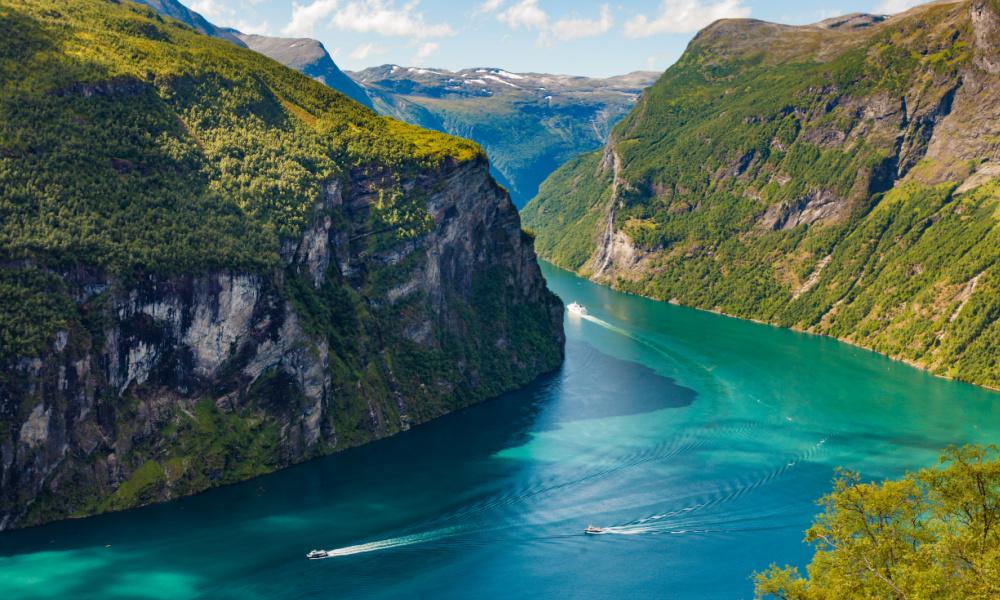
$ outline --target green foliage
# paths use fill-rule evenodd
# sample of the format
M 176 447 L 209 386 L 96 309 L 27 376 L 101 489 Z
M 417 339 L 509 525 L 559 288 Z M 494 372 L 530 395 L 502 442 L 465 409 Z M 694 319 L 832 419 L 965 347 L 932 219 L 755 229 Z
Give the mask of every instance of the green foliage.
M 333 91 L 256 53 L 203 35 L 138 5 L 97 0 L 0 0 L 0 199 L 0 261 L 16 261 L 25 268 L 59 271 L 86 264 L 125 280 L 143 273 L 200 273 L 223 268 L 264 272 L 278 266 L 280 240 L 299 237 L 320 199 L 324 185 L 358 167 L 391 169 L 399 173 L 438 167 L 443 161 L 479 160 L 483 153 L 475 144 L 380 117 Z M 0 358 L 35 355 L 57 330 L 74 318 L 71 304 L 52 290 L 56 283 L 45 275 L 3 273 L 0 282 Z M 387 193 L 376 214 L 406 236 L 425 231 L 429 216 L 414 207 L 415 199 Z
M 963 174 L 976 167 L 941 152 L 917 165 L 898 148 L 901 134 L 913 139 L 930 135 L 930 125 L 906 124 L 899 110 L 946 105 L 971 57 L 971 38 L 965 5 L 939 4 L 869 29 L 846 32 L 776 29 L 756 22 L 723 23 L 705 30 L 615 130 L 607 150 L 572 161 L 553 174 L 521 214 L 537 236 L 537 248 L 541 257 L 586 275 L 609 218 L 646 260 L 603 277 L 623 291 L 842 338 L 923 366 L 937 374 L 1000 388 L 1000 297 L 995 291 L 1000 280 L 1000 188 L 995 182 L 956 196 L 954 184 L 930 185 L 944 173 Z M 819 197 L 834 207 L 823 219 L 797 225 L 788 217 L 801 215 Z M 611 153 L 620 157 L 619 184 L 614 184 Z M 896 185 L 899 172 L 908 170 L 907 183 Z M 863 117 L 864 111 L 881 111 L 878 118 Z
M 0 269 L 0 322 L 0 363 L 17 357 L 37 355 L 50 340 L 53 333 L 58 330 L 68 330 L 77 325 L 75 320 L 76 310 L 71 298 L 67 294 L 60 278 L 42 272 Z
M 804 578 L 796 568 L 775 566 L 755 576 L 756 596 L 793 600 L 873 598 L 921 598 L 988 599 L 1000 596 L 1000 461 L 996 447 L 948 448 L 941 459 L 942 467 L 922 470 L 896 481 L 864 484 L 856 473 L 842 473 L 835 482 L 834 491 L 819 501 L 824 510 L 806 534 L 806 540 L 817 548 Z
M 335 92 L 256 53 L 196 33 L 143 7 L 92 0 L 0 2 L 0 28 L 9 33 L 0 43 L 0 166 L 0 258 L 30 258 L 52 265 L 92 263 L 119 274 L 137 270 L 188 272 L 218 267 L 261 269 L 277 264 L 278 238 L 296 236 L 307 221 L 325 183 L 357 165 L 380 164 L 402 169 L 431 167 L 445 160 L 465 161 L 482 156 L 475 144 L 381 118 Z

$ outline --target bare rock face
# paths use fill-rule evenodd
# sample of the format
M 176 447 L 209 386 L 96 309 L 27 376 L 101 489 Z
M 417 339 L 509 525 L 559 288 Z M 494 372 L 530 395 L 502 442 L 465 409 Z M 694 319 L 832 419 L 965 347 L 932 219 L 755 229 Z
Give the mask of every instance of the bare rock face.
M 847 201 L 825 190 L 813 192 L 802 198 L 792 203 L 782 203 L 770 206 L 760 220 L 759 225 L 764 229 L 776 231 L 781 230 L 788 230 L 801 225 L 806 225 L 822 221 L 834 221 L 846 217 L 850 208 Z
M 976 66 L 993 75 L 1000 75 L 1000 47 L 997 42 L 1000 37 L 1000 7 L 990 0 L 975 0 L 970 9 L 970 14 L 975 40 L 975 55 L 974 60 Z
M 372 244 L 368 218 L 378 191 L 399 174 L 357 171 L 345 182 L 331 182 L 302 238 L 285 242 L 283 267 L 272 273 L 215 272 L 184 276 L 147 275 L 135 281 L 117 281 L 101 273 L 77 270 L 60 274 L 90 328 L 61 331 L 43 356 L 18 361 L 14 377 L 0 379 L 0 413 L 5 434 L 0 435 L 0 530 L 139 505 L 191 493 L 376 439 L 521 385 L 561 364 L 563 340 L 561 303 L 545 287 L 532 246 L 506 193 L 492 181 L 484 158 L 403 177 L 402 193 L 420 199 L 429 224 L 421 234 L 408 237 L 389 235 Z

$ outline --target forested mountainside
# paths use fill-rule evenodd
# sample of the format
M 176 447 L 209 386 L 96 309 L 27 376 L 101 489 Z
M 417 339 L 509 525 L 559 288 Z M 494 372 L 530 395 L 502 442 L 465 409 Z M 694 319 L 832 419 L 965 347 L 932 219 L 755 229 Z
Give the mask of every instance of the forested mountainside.
M 521 207 L 536 194 L 540 183 L 565 161 L 603 145 L 612 126 L 630 110 L 643 90 L 654 82 L 659 73 L 639 72 L 605 79 L 539 74 L 517 74 L 494 68 L 467 69 L 459 72 L 387 65 L 347 74 L 339 69 L 321 42 L 306 38 L 284 38 L 245 34 L 232 29 L 216 27 L 175 0 L 135 0 L 196 27 L 201 32 L 244 45 L 320 81 L 360 103 L 402 121 L 473 140 L 484 147 L 491 161 L 491 172 L 510 193 L 516 205 Z
M 524 384 L 561 363 L 562 305 L 547 289 L 510 197 L 491 179 L 483 152 L 476 144 L 381 117 L 327 87 L 252 51 L 207 36 L 138 4 L 113 0 L 0 0 L 0 274 L 0 530 L 136 506 L 236 481 L 381 437 Z
M 352 99 L 370 108 L 372 104 L 365 91 L 339 69 L 321 42 L 307 38 L 284 38 L 243 33 L 235 29 L 217 26 L 176 0 L 134 0 L 135 2 L 149 6 L 164 16 L 178 20 L 193 27 L 196 31 L 231 42 L 242 47 L 247 47 L 296 70 L 346 95 Z
M 540 183 L 567 160 L 599 147 L 605 142 L 612 126 L 632 108 L 644 89 L 655 81 L 658 73 L 640 72 L 604 79 L 531 73 L 512 73 L 496 68 L 474 68 L 455 72 L 444 70 L 385 65 L 350 74 L 367 90 L 377 111 L 410 123 L 471 139 L 481 145 L 489 155 L 495 176 L 510 192 L 516 205 L 522 206 L 536 194 Z
M 620 289 L 668 301 L 837 337 L 928 368 L 935 373 L 1000 388 L 1000 165 L 1000 3 L 990 0 L 927 4 L 891 18 L 854 15 L 799 28 L 750 20 L 721 20 L 699 33 L 678 63 L 669 69 L 614 131 L 606 148 L 570 162 L 551 177 L 522 215 L 544 258 Z

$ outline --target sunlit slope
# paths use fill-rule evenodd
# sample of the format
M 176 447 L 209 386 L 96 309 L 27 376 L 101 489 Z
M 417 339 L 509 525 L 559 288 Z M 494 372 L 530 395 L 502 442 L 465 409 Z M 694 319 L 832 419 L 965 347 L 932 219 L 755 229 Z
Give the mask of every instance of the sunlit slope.
M 544 258 L 626 291 L 843 338 L 952 376 L 987 385 L 1000 386 L 1000 265 L 1000 204 L 994 176 L 1000 173 L 1000 18 L 995 1 L 929 4 L 890 18 L 855 15 L 800 28 L 748 20 L 722 20 L 705 29 L 615 130 L 605 149 L 572 162 L 553 174 L 522 213 Z

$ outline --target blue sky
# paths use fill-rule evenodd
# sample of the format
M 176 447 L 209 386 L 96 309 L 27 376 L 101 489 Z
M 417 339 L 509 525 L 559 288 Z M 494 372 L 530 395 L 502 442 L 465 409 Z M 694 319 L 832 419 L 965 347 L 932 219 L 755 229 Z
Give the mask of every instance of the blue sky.
M 809 23 L 848 12 L 895 13 L 919 3 L 913 0 L 635 0 L 613 2 L 598 0 L 187 0 L 187 5 L 220 26 L 233 26 L 246 32 L 295 37 L 313 37 L 322 41 L 342 68 L 354 70 L 385 63 L 444 68 L 498 67 L 510 70 L 597 76 L 608 76 L 642 69 L 663 70 L 678 58 L 695 32 L 719 17 L 748 17 L 793 24 Z

